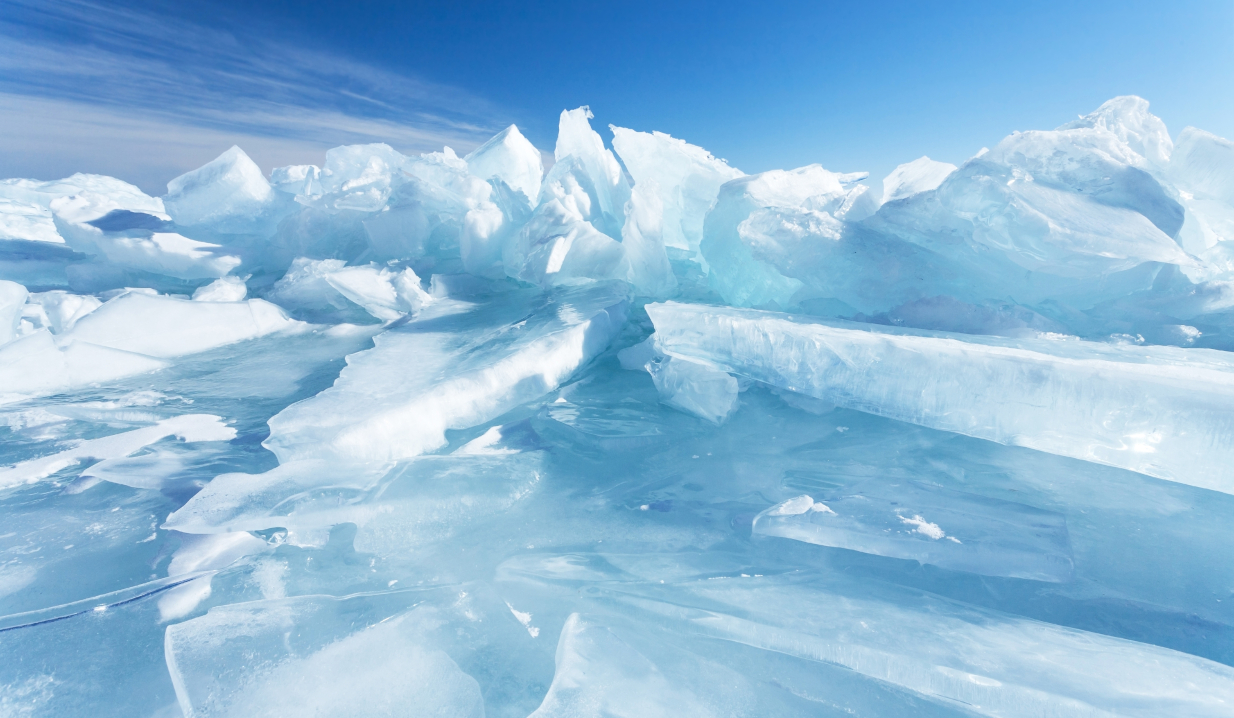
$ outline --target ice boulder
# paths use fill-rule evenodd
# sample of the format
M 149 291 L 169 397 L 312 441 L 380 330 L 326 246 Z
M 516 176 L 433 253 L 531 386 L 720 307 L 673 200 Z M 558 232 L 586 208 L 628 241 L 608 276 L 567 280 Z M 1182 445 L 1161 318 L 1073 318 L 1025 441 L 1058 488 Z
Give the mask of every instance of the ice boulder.
M 417 313 L 433 299 L 421 286 L 419 278 L 410 267 L 399 270 L 372 265 L 347 267 L 342 260 L 313 260 L 298 258 L 284 276 L 266 296 L 273 302 L 313 318 L 345 318 L 349 306 L 358 306 L 374 317 L 386 321 Z
M 882 203 L 894 201 L 919 193 L 936 189 L 946 177 L 956 170 L 956 166 L 948 163 L 932 160 L 926 155 L 911 162 L 899 165 L 882 181 L 883 194 Z
M 1178 239 L 1181 245 L 1193 254 L 1202 255 L 1224 243 L 1234 239 L 1234 143 L 1189 126 L 1180 133 L 1167 173 L 1176 185 L 1186 214 Z M 1228 262 L 1218 259 L 1214 270 L 1218 272 L 1228 271 Z
M 349 210 L 372 212 L 382 210 L 399 178 L 407 157 L 384 144 L 340 146 L 327 151 L 325 164 L 320 172 L 321 197 L 318 203 L 332 211 Z
M 656 346 L 667 355 L 706 363 L 745 377 L 855 409 L 907 422 L 1136 471 L 1150 476 L 1234 494 L 1226 467 L 1234 457 L 1234 418 L 1227 408 L 1234 399 L 1234 364 L 1227 353 L 1213 350 L 1130 346 L 1057 339 L 1013 340 L 904 330 L 841 322 L 820 322 L 774 313 L 668 302 L 646 306 L 656 329 Z
M 293 165 L 272 169 L 270 182 L 272 187 L 278 191 L 298 196 L 312 197 L 321 195 L 322 191 L 320 181 L 321 169 L 314 165 Z
M 728 374 L 705 364 L 685 359 L 670 357 L 652 358 L 645 366 L 652 377 L 663 403 L 718 425 L 724 422 L 736 410 L 738 401 L 738 381 Z
M 946 178 L 937 190 L 885 205 L 865 224 L 871 229 L 920 246 L 956 265 L 966 279 L 951 284 L 962 294 L 966 288 L 962 281 L 981 282 L 984 277 L 996 277 L 1002 292 L 985 294 L 989 297 L 1008 296 L 1029 304 L 1048 298 L 1074 300 L 1080 308 L 1150 286 L 1155 264 L 1193 265 L 1195 261 L 1143 212 L 1120 205 L 1128 193 L 1112 192 L 1108 203 L 1060 183 L 1038 181 L 1021 167 L 995 162 L 984 157 L 970 161 Z M 1137 207 L 1150 214 L 1164 196 L 1151 176 L 1133 167 L 1123 166 L 1150 187 L 1148 203 Z
M 47 321 L 47 326 L 55 335 L 71 330 L 77 321 L 99 307 L 103 303 L 95 296 L 74 294 L 59 290 L 55 290 L 30 295 L 30 302 L 40 306 Z
M 247 295 L 247 287 L 243 278 L 227 276 L 216 280 L 195 290 L 192 297 L 193 301 L 222 302 L 236 302 L 244 300 Z
M 475 426 L 552 390 L 607 347 L 625 320 L 629 300 L 623 285 L 603 283 L 545 294 L 518 291 L 479 308 L 456 302 L 435 302 L 415 320 L 376 336 L 374 348 L 348 357 L 348 365 L 332 388 L 286 409 L 270 419 L 271 434 L 265 443 L 283 462 L 317 457 L 357 461 L 388 461 L 415 456 L 444 445 L 446 430 Z
M 587 175 L 577 173 L 582 168 L 576 158 L 572 156 L 557 163 L 546 178 L 542 195 L 548 197 L 536 210 L 534 215 L 503 248 L 502 257 L 506 273 L 513 278 L 543 287 L 596 280 L 626 278 L 629 274 L 623 245 L 613 237 L 600 231 L 591 220 L 595 206 L 586 186 L 578 180 L 587 181 Z
M 464 158 L 469 172 L 480 179 L 499 179 L 512 189 L 521 192 L 528 202 L 533 202 L 538 198 L 543 172 L 543 161 L 540 153 L 519 131 L 515 125 L 510 125 Z
M 405 316 L 414 316 L 433 299 L 421 286 L 419 278 L 410 267 L 396 271 L 371 266 L 347 267 L 326 275 L 326 282 L 347 299 L 362 307 L 373 316 L 384 321 L 389 321 Z
M 742 172 L 701 148 L 659 132 L 648 133 L 612 126 L 614 149 L 634 179 L 635 186 L 646 185 L 644 191 L 657 195 L 661 206 L 663 242 L 666 247 L 696 252 L 702 239 L 704 219 L 724 183 L 742 176 Z
M 1122 143 L 1156 167 L 1162 167 L 1170 161 L 1173 145 L 1165 123 L 1150 113 L 1148 101 L 1136 96 L 1119 96 L 1105 102 L 1096 111 L 1061 126 L 1058 130 L 1068 130 L 1093 128 L 1111 133 Z
M 218 235 L 237 235 L 268 232 L 282 215 L 294 207 L 276 193 L 258 166 L 238 146 L 234 146 L 206 165 L 178 177 L 168 183 L 168 194 L 162 199 L 167 212 L 179 226 L 196 228 Z
M 714 206 L 706 217 L 701 250 L 710 268 L 708 284 L 729 303 L 739 306 L 773 305 L 784 309 L 794 304 L 793 296 L 804 285 L 800 280 L 785 276 L 773 266 L 757 259 L 756 249 L 746 242 L 748 222 L 777 222 L 773 215 L 780 211 L 805 212 L 828 234 L 838 236 L 840 222 L 854 207 L 869 201 L 866 185 L 856 184 L 867 177 L 865 173 L 841 174 L 830 172 L 816 164 L 790 171 L 775 170 L 732 180 L 721 187 Z
M 26 288 L 18 283 L 4 280 L 0 280 L 0 346 L 12 341 L 17 336 L 24 306 L 28 295 Z
M 634 186 L 625 209 L 626 219 L 622 231 L 622 246 L 624 257 L 625 279 L 636 288 L 637 294 L 659 298 L 667 298 L 677 291 L 677 283 L 664 246 L 664 214 L 662 201 L 653 182 L 648 182 Z
M 0 240 L 19 240 L 56 243 L 62 243 L 63 239 L 56 231 L 50 209 L 39 205 L 0 197 Z

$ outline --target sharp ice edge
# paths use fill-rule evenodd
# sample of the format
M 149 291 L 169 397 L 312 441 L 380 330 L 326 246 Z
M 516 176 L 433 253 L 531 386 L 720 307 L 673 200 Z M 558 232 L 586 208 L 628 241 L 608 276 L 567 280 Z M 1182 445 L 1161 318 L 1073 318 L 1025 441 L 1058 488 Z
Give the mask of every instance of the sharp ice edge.
M 781 715 L 825 711 L 885 715 L 1228 715 L 1233 698 L 1230 540 L 1231 350 L 1234 293 L 1234 149 L 1229 141 L 1190 127 L 1173 138 L 1140 97 L 1119 97 L 1058 130 L 1019 132 L 957 166 L 922 156 L 881 180 L 812 166 L 747 175 L 700 148 L 664 134 L 614 127 L 607 146 L 587 107 L 562 112 L 552 168 L 514 125 L 462 158 L 451 149 L 410 157 L 379 144 L 332 148 L 323 163 L 262 171 L 238 146 L 171 183 L 161 199 L 111 177 L 0 181 L 0 615 L 0 714 L 257 716 L 289 711 L 381 716 L 401 707 L 460 715 Z
M 850 323 L 812 321 L 775 313 L 669 302 L 646 307 L 656 327 L 656 345 L 672 356 L 715 364 L 743 376 L 851 408 L 925 426 L 1101 463 L 1217 491 L 1234 493 L 1227 467 L 1234 458 L 1234 361 L 1226 352 L 1156 347 L 1130 347 L 1039 339 L 1010 342 L 940 333 L 884 329 Z

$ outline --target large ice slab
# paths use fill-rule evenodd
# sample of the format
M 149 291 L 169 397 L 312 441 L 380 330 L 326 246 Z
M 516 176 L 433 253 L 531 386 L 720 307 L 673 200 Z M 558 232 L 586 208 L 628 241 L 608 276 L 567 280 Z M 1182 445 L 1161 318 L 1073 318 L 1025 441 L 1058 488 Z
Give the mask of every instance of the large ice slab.
M 41 329 L 0 347 L 0 405 L 36 397 L 46 396 L 165 368 L 169 362 L 144 354 L 98 345 L 85 341 L 60 341 L 46 329 Z
M 1234 399 L 1234 365 L 1224 352 L 1166 347 L 1121 346 L 1052 338 L 1014 341 L 892 329 L 844 322 L 823 323 L 775 313 L 667 302 L 646 307 L 656 327 L 657 346 L 666 354 L 708 363 L 734 373 L 851 408 L 935 428 L 1129 469 L 1160 478 L 1234 494 L 1227 467 L 1234 458 L 1234 416 L 1228 409 Z
M 333 387 L 310 399 L 292 406 L 270 419 L 271 436 L 265 443 L 283 462 L 311 458 L 386 461 L 412 457 L 445 444 L 445 431 L 478 425 L 553 389 L 605 348 L 624 322 L 628 301 L 624 285 L 600 284 L 548 294 L 517 292 L 495 296 L 482 305 L 442 302 L 433 304 L 419 319 L 377 336 L 374 349 L 353 355 Z
M 64 179 L 45 182 L 26 179 L 12 179 L 0 180 L 0 240 L 11 239 L 58 243 L 64 242 L 54 223 L 55 218 L 78 223 L 90 222 L 116 210 L 121 210 L 149 214 L 162 219 L 167 219 L 162 201 L 147 195 L 133 185 L 111 177 L 79 173 Z
M 136 292 L 131 292 L 111 300 L 78 321 L 71 331 L 63 336 L 68 339 L 161 358 L 176 357 L 262 336 L 276 332 L 301 329 L 304 325 L 289 319 L 277 306 L 259 299 L 236 302 L 201 302 Z

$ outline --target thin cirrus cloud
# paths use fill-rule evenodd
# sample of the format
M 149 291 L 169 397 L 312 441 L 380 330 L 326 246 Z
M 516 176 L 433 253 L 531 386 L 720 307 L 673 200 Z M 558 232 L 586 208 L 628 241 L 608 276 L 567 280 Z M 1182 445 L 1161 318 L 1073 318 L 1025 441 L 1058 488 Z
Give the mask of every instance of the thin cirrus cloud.
M 467 92 L 292 44 L 236 35 L 139 9 L 106 6 L 82 0 L 0 0 L 0 176 L 28 176 L 46 179 L 82 171 L 115 175 L 160 195 L 167 180 L 210 159 L 233 144 L 240 144 L 263 168 L 295 163 L 320 162 L 325 149 L 341 144 L 383 141 L 406 153 L 437 150 L 446 145 L 467 151 L 509 122 L 500 108 Z

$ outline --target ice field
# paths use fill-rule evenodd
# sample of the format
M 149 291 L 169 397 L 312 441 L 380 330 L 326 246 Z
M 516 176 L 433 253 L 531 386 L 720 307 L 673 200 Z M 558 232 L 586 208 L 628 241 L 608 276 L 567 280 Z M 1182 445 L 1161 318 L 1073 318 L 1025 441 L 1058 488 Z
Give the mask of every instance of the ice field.
M 409 158 L 382 144 L 330 149 L 323 164 L 262 171 L 238 146 L 172 182 L 161 198 L 109 176 L 0 180 L 0 716 L 177 717 L 352 716 L 585 717 L 788 716 L 1209 717 L 1234 716 L 1234 144 L 1190 126 L 1173 136 L 1140 97 L 1119 97 L 1056 130 L 1015 133 L 958 166 L 920 157 L 881 179 L 811 166 L 748 175 L 679 138 L 621 128 L 597 132 L 587 107 L 563 112 L 551 167 L 514 125 L 463 158 L 450 149 Z

